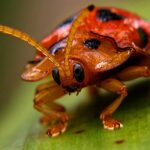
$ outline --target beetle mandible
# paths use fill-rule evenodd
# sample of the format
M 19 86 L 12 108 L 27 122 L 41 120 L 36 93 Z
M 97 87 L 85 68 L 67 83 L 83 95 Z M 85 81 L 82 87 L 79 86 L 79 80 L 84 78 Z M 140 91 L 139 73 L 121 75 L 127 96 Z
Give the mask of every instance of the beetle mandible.
M 104 128 L 111 130 L 124 126 L 117 120 L 112 118 L 112 115 L 127 95 L 127 86 L 122 82 L 141 77 L 150 77 L 150 24 L 137 15 L 133 13 L 120 9 L 112 7 L 95 7 L 94 5 L 90 5 L 61 24 L 47 37 L 42 40 L 40 44 L 28 35 L 20 31 L 6 26 L 0 25 L 0 32 L 12 35 L 28 43 L 33 46 L 38 50 L 34 59 L 27 64 L 21 78 L 27 81 L 36 81 L 47 77 L 52 76 L 53 80 L 38 86 L 36 92 L 34 99 L 34 107 L 43 114 L 41 121 L 46 124 L 53 122 L 53 126 L 50 127 L 47 132 L 49 136 L 56 136 L 65 131 L 67 126 L 68 116 L 63 106 L 54 103 L 55 100 L 69 93 L 75 92 L 79 93 L 81 89 L 88 86 L 90 87 L 94 85 L 98 88 L 102 88 L 108 91 L 116 93 L 119 95 L 111 104 L 102 111 L 100 115 Z

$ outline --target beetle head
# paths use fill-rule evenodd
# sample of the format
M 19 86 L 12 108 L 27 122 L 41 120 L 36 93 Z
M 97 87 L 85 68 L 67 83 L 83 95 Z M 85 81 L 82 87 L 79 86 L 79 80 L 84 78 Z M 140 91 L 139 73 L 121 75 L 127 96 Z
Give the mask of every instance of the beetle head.
M 71 92 L 75 92 L 75 91 L 79 92 L 81 88 L 85 86 L 88 81 L 88 80 L 87 76 L 86 78 L 87 70 L 85 70 L 84 66 L 80 61 L 72 60 L 74 59 L 69 59 L 69 67 L 70 75 L 68 76 L 65 75 L 65 76 L 62 75 L 60 70 L 56 67 L 53 68 L 52 73 L 53 78 L 57 84 L 61 86 L 63 88 L 68 92 L 71 93 Z M 62 61 L 62 65 L 61 66 L 63 70 L 65 70 L 64 61 Z
M 64 89 L 70 93 L 71 92 L 77 91 L 84 85 L 86 80 L 85 79 L 85 72 L 84 68 L 82 64 L 78 62 L 69 60 L 69 57 L 70 51 L 72 48 L 73 43 L 74 39 L 77 29 L 81 22 L 90 12 L 94 10 L 94 6 L 92 5 L 81 11 L 81 13 L 80 14 L 73 23 L 71 27 L 69 35 L 67 40 L 67 44 L 64 50 L 65 52 L 63 65 L 60 66 L 62 67 L 54 67 L 52 71 L 52 75 L 54 79 L 59 85 L 61 84 Z

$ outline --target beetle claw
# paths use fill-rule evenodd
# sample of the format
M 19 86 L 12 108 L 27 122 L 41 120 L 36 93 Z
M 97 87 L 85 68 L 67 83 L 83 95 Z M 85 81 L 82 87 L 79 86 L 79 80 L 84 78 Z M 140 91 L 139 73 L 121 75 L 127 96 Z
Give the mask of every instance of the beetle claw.
M 122 128 L 123 126 L 123 124 L 117 120 L 110 117 L 105 117 L 102 122 L 104 127 L 104 129 L 112 130 Z
M 67 123 L 64 123 L 60 122 L 56 124 L 49 128 L 47 131 L 48 136 L 52 137 L 56 137 L 56 136 L 60 135 L 60 134 L 65 132 L 67 127 Z

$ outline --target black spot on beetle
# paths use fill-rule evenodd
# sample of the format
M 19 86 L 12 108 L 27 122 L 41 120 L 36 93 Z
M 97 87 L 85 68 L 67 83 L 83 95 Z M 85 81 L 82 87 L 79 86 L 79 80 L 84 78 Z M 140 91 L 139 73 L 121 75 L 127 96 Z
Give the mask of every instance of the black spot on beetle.
M 89 11 L 93 11 L 95 7 L 94 5 L 91 5 L 87 7 Z
M 58 28 L 61 27 L 65 26 L 72 23 L 76 17 L 76 15 L 73 15 L 73 16 L 69 18 L 63 22 L 58 26 Z
M 148 43 L 148 35 L 144 30 L 144 29 L 140 27 L 137 29 L 142 42 L 141 46 L 139 47 L 144 48 Z
M 110 21 L 113 20 L 111 21 L 116 20 L 123 20 L 124 18 L 124 17 L 120 15 L 113 12 L 110 11 L 112 10 L 106 9 L 101 9 L 97 11 L 96 16 L 97 18 L 104 22 Z
M 91 39 L 87 39 L 84 43 L 85 46 L 90 49 L 98 49 L 101 43 L 98 39 L 92 38 Z

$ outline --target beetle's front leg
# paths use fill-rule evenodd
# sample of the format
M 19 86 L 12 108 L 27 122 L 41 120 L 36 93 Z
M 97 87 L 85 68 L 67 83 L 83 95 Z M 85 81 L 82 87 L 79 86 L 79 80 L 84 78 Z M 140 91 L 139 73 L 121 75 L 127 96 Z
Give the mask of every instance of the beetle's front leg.
M 115 101 L 107 107 L 105 109 L 100 115 L 100 119 L 101 119 L 105 129 L 114 130 L 112 129 L 123 127 L 123 125 L 118 121 L 112 118 L 112 115 L 119 106 L 123 100 L 127 95 L 127 89 L 125 85 L 121 82 L 120 81 L 115 79 L 116 78 L 110 78 L 103 81 L 99 84 L 97 85 L 100 87 L 108 91 L 113 92 L 114 92 L 120 95 L 117 99 L 113 100 Z
M 48 129 L 47 134 L 54 137 L 58 135 L 66 130 L 68 120 L 68 116 L 65 112 L 65 111 L 64 107 L 53 102 L 55 100 L 59 98 L 64 95 L 65 95 L 64 91 L 55 83 L 52 81 L 45 84 L 43 84 L 37 87 L 37 91 L 35 95 L 34 102 L 34 107 L 39 111 L 44 114 L 44 115 L 41 120 L 41 122 L 47 124 L 51 123 L 51 127 Z

